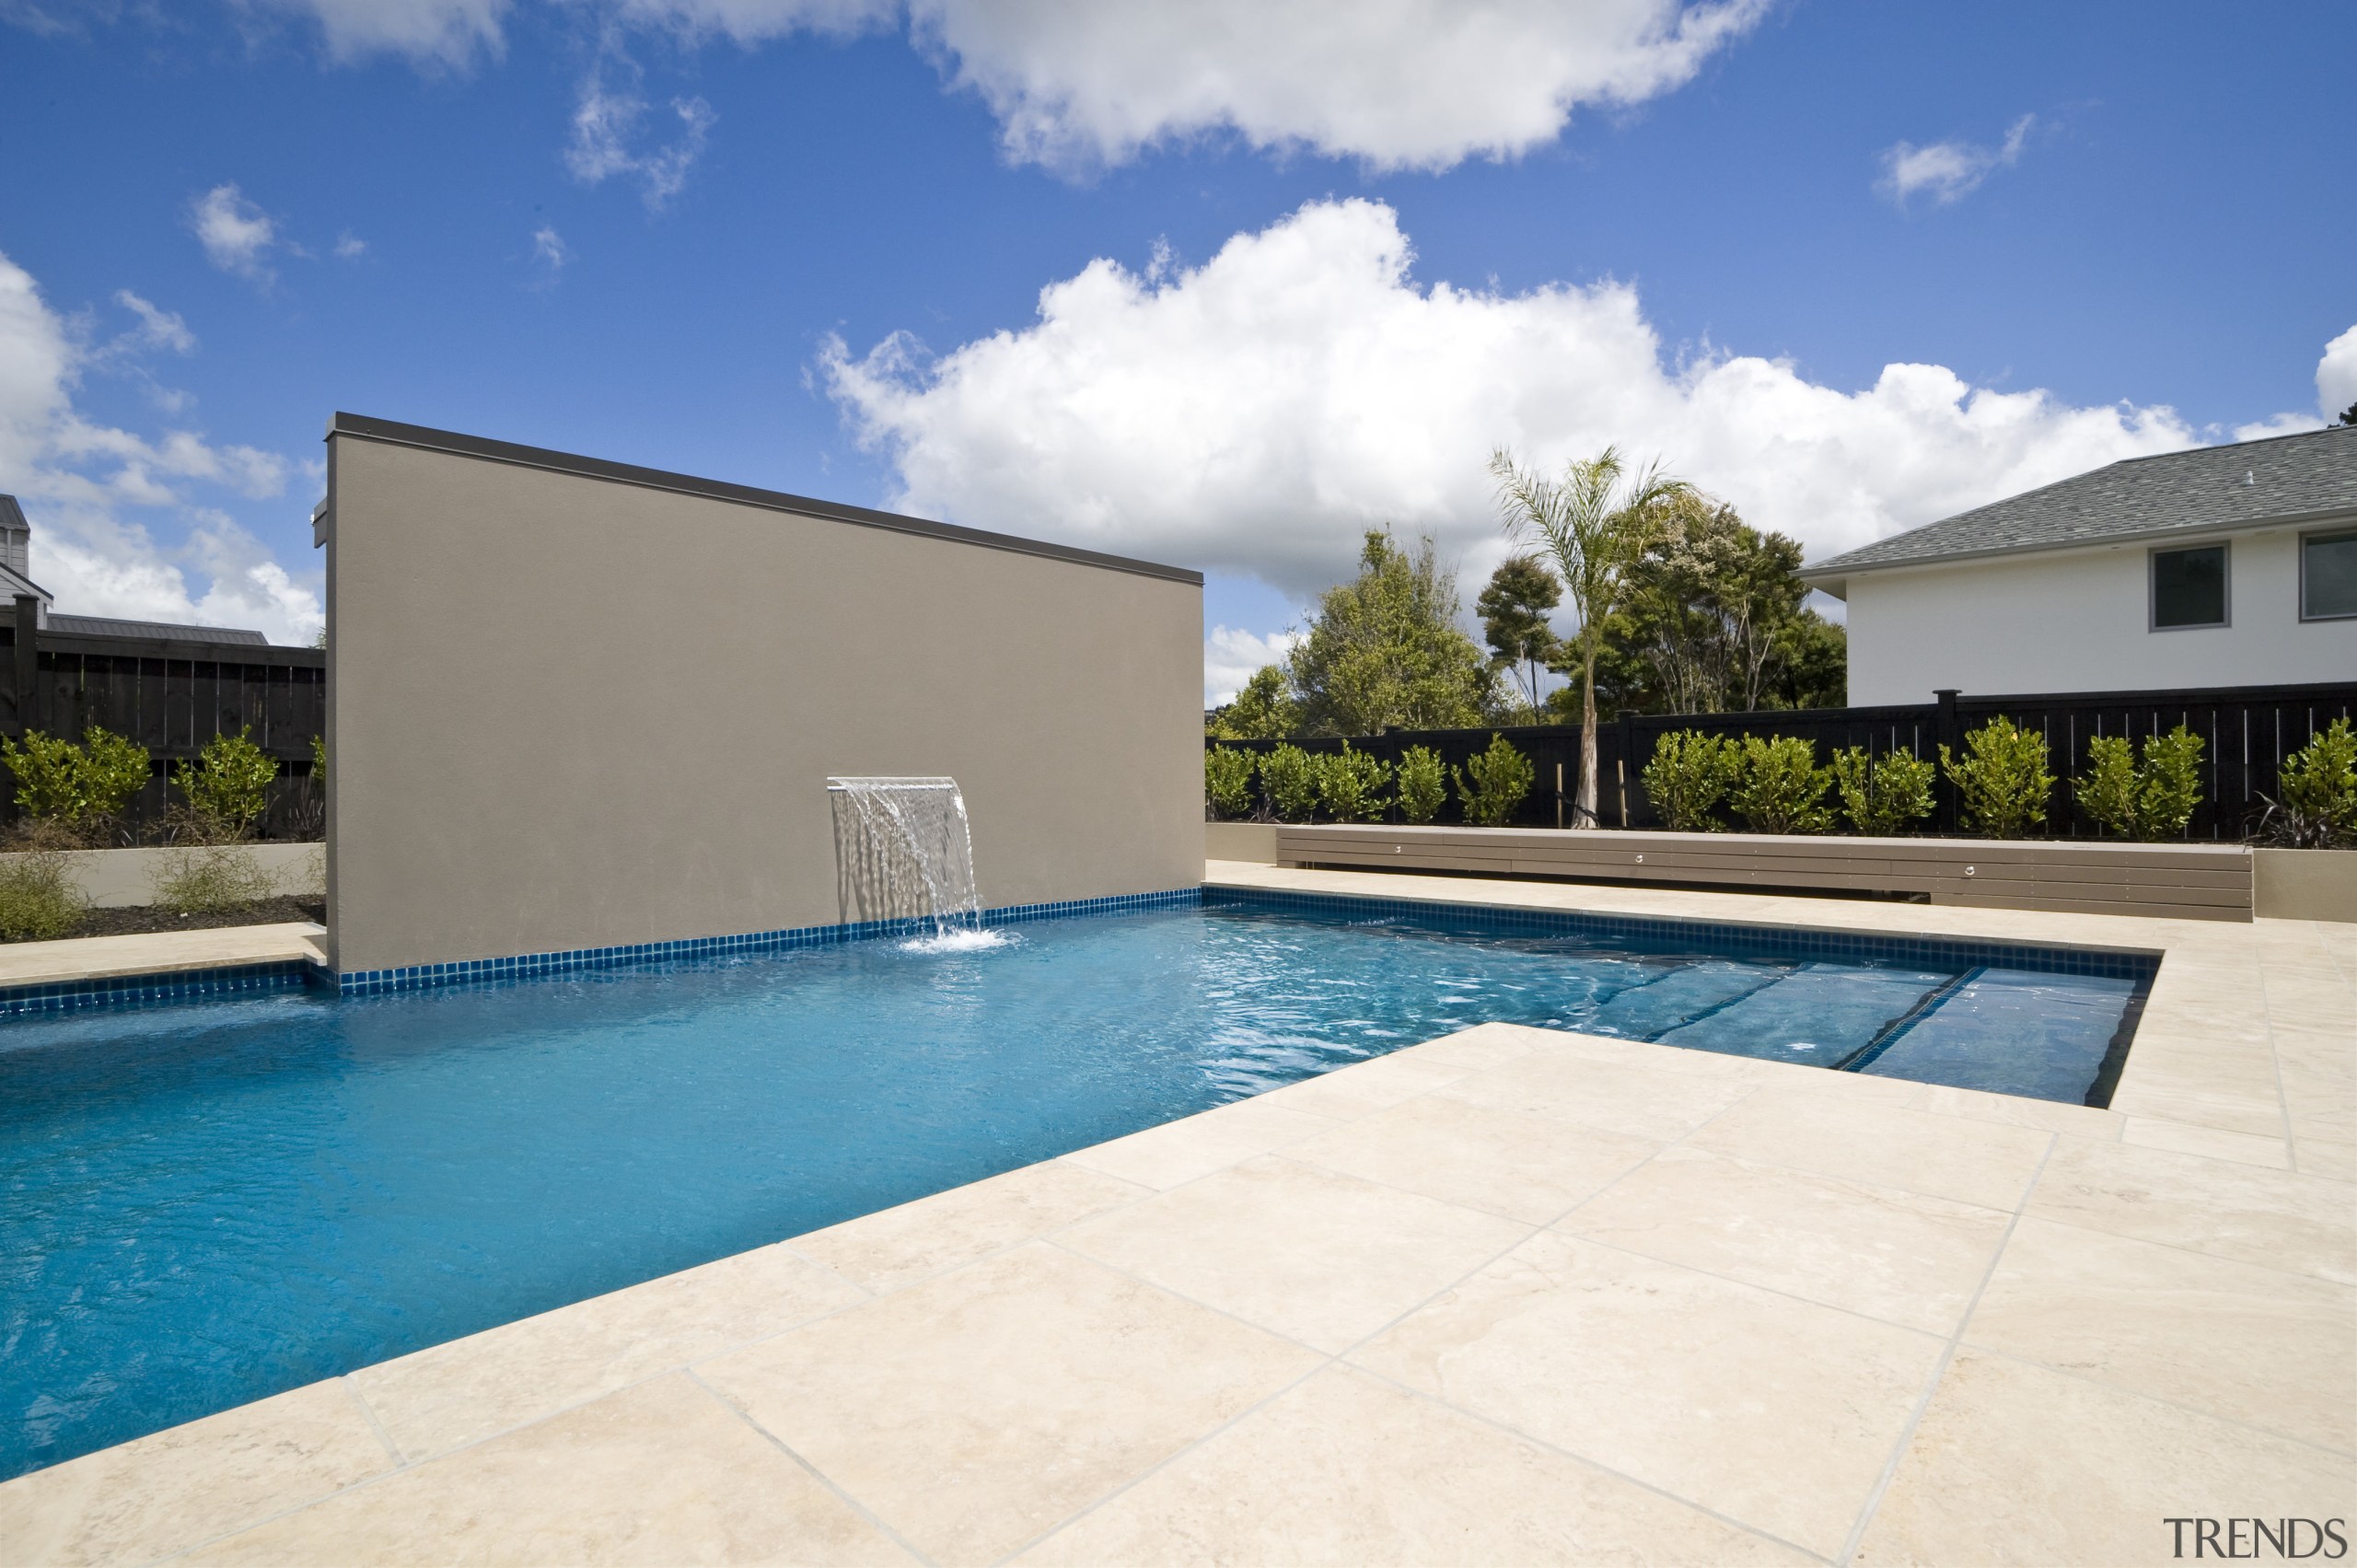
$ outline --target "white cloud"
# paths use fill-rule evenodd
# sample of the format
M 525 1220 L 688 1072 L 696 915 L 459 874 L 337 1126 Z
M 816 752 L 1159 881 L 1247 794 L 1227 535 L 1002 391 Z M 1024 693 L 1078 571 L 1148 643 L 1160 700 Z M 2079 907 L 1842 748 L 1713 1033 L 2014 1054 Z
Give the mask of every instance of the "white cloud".
M 551 226 L 544 225 L 532 234 L 534 260 L 546 268 L 551 278 L 560 273 L 572 257 L 569 248 L 559 233 Z
M 630 145 L 638 123 L 645 115 L 648 105 L 634 94 L 608 92 L 604 84 L 602 64 L 583 80 L 573 122 L 573 136 L 563 157 L 569 171 L 583 183 L 595 185 L 614 175 L 637 179 L 647 208 L 657 211 L 683 187 L 688 173 L 702 151 L 715 115 L 702 99 L 674 99 L 670 107 L 681 124 L 679 136 L 666 147 L 634 153 Z
M 192 354 L 197 345 L 196 339 L 179 314 L 162 309 L 128 288 L 118 290 L 115 297 L 118 303 L 139 319 L 141 325 L 131 337 L 139 346 L 166 348 L 181 354 Z
M 2316 368 L 2315 378 L 2318 395 L 2318 410 L 2326 420 L 2334 420 L 2357 402 L 2357 325 L 2329 342 Z
M 331 58 L 345 64 L 378 52 L 400 53 L 424 66 L 460 67 L 470 64 L 480 49 L 495 54 L 503 47 L 502 17 L 509 8 L 508 0 L 238 0 L 245 8 L 305 16 L 319 23 Z
M 208 486 L 263 500 L 283 495 L 290 470 L 284 457 L 248 446 L 215 446 L 192 431 L 168 431 L 155 437 L 88 421 L 73 405 L 78 375 L 108 350 L 87 351 L 42 300 L 32 276 L 0 254 L 0 491 L 19 495 L 35 526 L 32 573 L 66 611 L 184 622 L 230 623 L 261 629 L 278 641 L 307 642 L 323 620 L 318 590 L 288 572 L 225 513 L 198 500 L 193 486 Z M 124 301 L 163 347 L 180 346 L 164 323 L 186 331 L 177 316 Z M 138 517 L 144 512 L 183 526 L 186 538 L 178 545 L 160 542 Z
M 1883 177 L 1878 188 L 1896 203 L 1904 206 L 1912 196 L 1928 193 L 1937 204 L 1951 204 L 1976 190 L 1994 170 L 2017 164 L 2037 116 L 2026 113 L 2011 125 L 2003 143 L 1995 148 L 1954 139 L 1920 146 L 1901 141 L 1882 154 Z
M 341 260 L 357 260 L 366 255 L 368 248 L 366 242 L 347 231 L 341 233 L 333 247 L 333 254 Z
M 1635 105 L 1678 87 L 1766 13 L 1769 0 L 1389 0 L 1378 5 L 1339 5 L 1330 0 L 1163 0 L 1152 5 L 1102 5 L 1081 0 L 615 0 L 612 16 L 693 39 L 723 37 L 747 47 L 805 30 L 835 36 L 901 29 L 956 86 L 977 93 L 998 118 L 1008 156 L 1076 170 L 1120 163 L 1152 146 L 1203 135 L 1233 136 L 1258 149 L 1311 149 L 1382 168 L 1444 168 L 1471 157 L 1508 158 L 1554 141 L 1577 109 Z M 433 64 L 459 64 L 500 41 L 504 0 L 248 0 L 316 16 L 337 59 L 386 50 Z M 559 0 L 580 14 L 596 11 L 591 0 Z
M 935 361 L 900 334 L 860 357 L 835 343 L 822 353 L 820 372 L 859 438 L 893 458 L 900 505 L 925 515 L 1257 577 L 1303 599 L 1348 571 L 1368 526 L 1434 534 L 1476 585 L 1506 552 L 1483 461 L 1499 444 L 1549 467 L 1614 443 L 1725 496 L 1753 523 L 1795 535 L 1817 558 L 2120 458 L 2191 445 L 2195 433 L 2166 407 L 2073 407 L 2043 392 L 1976 389 L 1942 366 L 1888 365 L 1870 386 L 1850 391 L 1811 382 L 1788 362 L 1714 352 L 1669 361 L 1631 286 L 1553 285 L 1514 296 L 1414 282 L 1410 246 L 1388 206 L 1358 200 L 1314 203 L 1262 231 L 1235 236 L 1208 263 L 1154 280 L 1103 259 L 1043 290 L 1036 324 L 976 340 Z
M 244 196 L 236 183 L 222 183 L 191 202 L 189 224 L 214 266 L 265 285 L 274 277 L 265 259 L 277 238 L 274 221 Z
M 1263 635 L 1222 625 L 1214 627 L 1204 642 L 1204 706 L 1217 706 L 1231 701 L 1251 676 L 1265 666 L 1283 660 L 1303 634 L 1297 631 L 1283 631 Z

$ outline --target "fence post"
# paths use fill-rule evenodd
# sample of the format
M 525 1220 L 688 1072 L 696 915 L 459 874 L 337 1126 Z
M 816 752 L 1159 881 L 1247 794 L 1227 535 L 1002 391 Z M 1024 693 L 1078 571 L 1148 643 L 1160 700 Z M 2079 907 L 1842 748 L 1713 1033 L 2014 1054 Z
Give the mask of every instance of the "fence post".
M 14 648 L 13 673 L 16 707 L 20 731 L 45 727 L 38 660 L 38 636 L 40 600 L 32 595 L 15 595 Z
M 1952 753 L 1961 753 L 1963 742 L 1957 703 L 1960 692 L 1954 689 L 1935 690 L 1935 743 Z M 1939 825 L 1944 831 L 1954 834 L 1960 827 L 1958 806 L 1953 785 L 1946 780 L 1944 769 L 1939 783 Z

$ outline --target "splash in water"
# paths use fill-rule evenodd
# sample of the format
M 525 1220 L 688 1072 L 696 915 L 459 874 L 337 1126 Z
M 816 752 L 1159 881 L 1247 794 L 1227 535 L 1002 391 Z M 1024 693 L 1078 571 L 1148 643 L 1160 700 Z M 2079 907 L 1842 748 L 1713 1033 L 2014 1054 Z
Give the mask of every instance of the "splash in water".
M 984 951 L 1012 945 L 1019 939 L 1014 934 L 992 928 L 951 929 L 931 936 L 910 938 L 899 944 L 900 950 L 913 953 L 933 954 L 948 954 Z
M 827 785 L 835 807 L 838 846 L 847 904 L 855 904 L 859 920 L 929 919 L 934 927 L 933 943 L 993 935 L 982 931 L 966 807 L 956 781 L 946 777 L 835 777 Z

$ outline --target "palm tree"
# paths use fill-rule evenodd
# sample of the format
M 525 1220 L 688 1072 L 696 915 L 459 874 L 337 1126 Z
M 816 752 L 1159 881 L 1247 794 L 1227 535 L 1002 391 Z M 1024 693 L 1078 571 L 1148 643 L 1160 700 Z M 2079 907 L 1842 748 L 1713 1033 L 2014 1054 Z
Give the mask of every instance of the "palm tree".
M 1580 625 L 1574 636 L 1582 678 L 1583 705 L 1580 775 L 1573 821 L 1576 828 L 1597 826 L 1598 755 L 1595 672 L 1606 621 L 1626 592 L 1629 575 L 1655 535 L 1667 508 L 1691 501 L 1692 486 L 1663 474 L 1658 462 L 1630 475 L 1616 447 L 1608 447 L 1598 457 L 1571 461 L 1560 481 L 1521 469 L 1505 448 L 1493 452 L 1490 462 L 1508 537 L 1518 543 L 1532 537 L 1550 553 Z

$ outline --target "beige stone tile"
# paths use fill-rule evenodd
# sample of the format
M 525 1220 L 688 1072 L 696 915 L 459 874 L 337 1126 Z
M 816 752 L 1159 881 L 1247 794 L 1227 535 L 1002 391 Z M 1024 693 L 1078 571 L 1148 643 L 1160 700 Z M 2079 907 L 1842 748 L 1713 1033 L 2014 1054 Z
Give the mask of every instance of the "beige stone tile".
M 2072 1134 L 2076 1137 L 2117 1141 L 2125 1118 L 2111 1109 L 1936 1085 L 1918 1085 L 1907 1103 L 1916 1109 Z
M 1339 1124 L 1336 1120 L 1247 1099 L 1062 1156 L 1070 1163 L 1148 1188 L 1167 1189 L 1329 1130 Z
M 324 935 L 324 927 L 308 921 L 255 925 L 9 944 L 0 950 L 0 987 L 112 976 L 162 973 L 308 958 L 318 953 L 313 939 Z
M 2344 1182 L 2357 1182 L 2357 1144 L 2318 1141 L 2298 1141 L 2294 1146 L 2294 1159 L 2297 1169 L 2303 1173 Z
M 1534 1225 L 1546 1224 L 1650 1156 L 1660 1146 L 1653 1142 L 1428 1095 L 1289 1148 L 1286 1157 Z
M 2290 1150 L 2282 1133 L 2279 1115 L 2275 1135 L 2264 1136 L 2146 1116 L 2131 1115 L 2123 1123 L 2120 1141 L 2126 1144 L 2279 1169 L 2290 1168 Z
M 2251 1092 L 2232 1094 L 2173 1086 L 2156 1078 L 2124 1082 L 2111 1107 L 2131 1120 L 2143 1119 L 2206 1128 L 2233 1135 L 2282 1138 L 2285 1125 L 2282 1097 L 2271 1066 L 2262 1092 L 2255 1084 Z
M 1352 1355 L 1352 1362 L 1818 1553 L 1838 1551 L 1927 1384 L 1943 1348 L 1938 1339 L 1555 1233 L 1543 1233 Z
M 308 1503 L 394 1468 L 394 1461 L 347 1387 L 328 1379 L 0 1483 L 0 1557 L 17 1563 L 69 1564 L 146 1562 Z
M 2010 1211 L 2017 1206 L 2050 1139 L 2038 1130 L 1878 1104 L 1847 1104 L 1827 1097 L 1763 1088 L 1695 1133 L 1690 1145 L 1715 1153 Z
M 1050 1160 L 797 1237 L 791 1244 L 798 1251 L 872 1292 L 888 1292 L 1147 1195 L 1153 1190 L 1063 1160 Z
M 1746 1162 L 1684 1147 L 1671 1149 L 1578 1209 L 1557 1226 L 1564 1232 L 1943 1336 L 1952 1334 L 1996 1255 L 2011 1216 L 2003 1213 L 1904 1191 Z
M 2025 1212 L 2041 1218 L 2348 1283 L 2357 1283 L 2357 1186 L 2130 1144 L 2066 1138 L 2058 1143 Z
M 2350 1450 L 2357 1441 L 2357 1289 L 2169 1247 L 2026 1217 L 2019 1223 L 1965 1331 L 1965 1342 L 2305 1441 Z
M 1276 1156 L 1255 1160 L 1071 1229 L 1058 1238 L 1062 1245 L 1189 1297 L 1328 1352 L 1340 1352 L 1515 1243 L 1530 1229 L 1523 1224 Z
M 354 1382 L 406 1459 L 414 1462 L 518 1425 L 861 1299 L 862 1290 L 782 1245 L 738 1255 L 479 1333 L 355 1372 Z
M 1966 1351 L 1950 1365 L 1852 1560 L 1863 1568 L 1907 1564 L 2154 1564 L 2192 1560 L 2193 1539 L 2178 1557 L 2169 1517 L 2345 1517 L 2357 1509 L 2357 1467 L 2346 1458 L 2052 1371 Z
M 1695 1073 L 1669 1066 L 1639 1065 L 1542 1051 L 1472 1075 L 1435 1092 L 1438 1096 L 1501 1109 L 1550 1117 L 1628 1136 L 1661 1141 L 1681 1137 L 1750 1091 L 1750 1084 L 1740 1077 Z
M 1138 1476 L 1318 1365 L 1314 1353 L 1049 1245 L 1036 1243 L 915 1285 L 704 1365 L 699 1375 L 930 1557 L 958 1562 L 994 1560 Z
M 1387 1055 L 1340 1068 L 1257 1097 L 1260 1102 L 1286 1109 L 1341 1120 L 1354 1120 L 1466 1077 L 1470 1068 L 1407 1055 Z
M 1377 1564 L 1804 1563 L 1811 1559 L 1658 1494 L 1353 1371 L 1325 1371 L 1066 1527 L 1017 1559 L 1018 1562 L 1064 1565 Z
M 366 1486 L 215 1543 L 190 1560 L 202 1563 L 366 1565 L 432 1562 L 514 1564 L 888 1563 L 912 1561 L 891 1539 L 687 1376 L 674 1374 Z
M 1541 1032 L 1508 1025 L 1495 1023 L 1480 1025 L 1409 1048 L 1402 1054 L 1471 1070 L 1483 1069 L 1527 1053 L 1532 1048 L 1531 1037 Z

